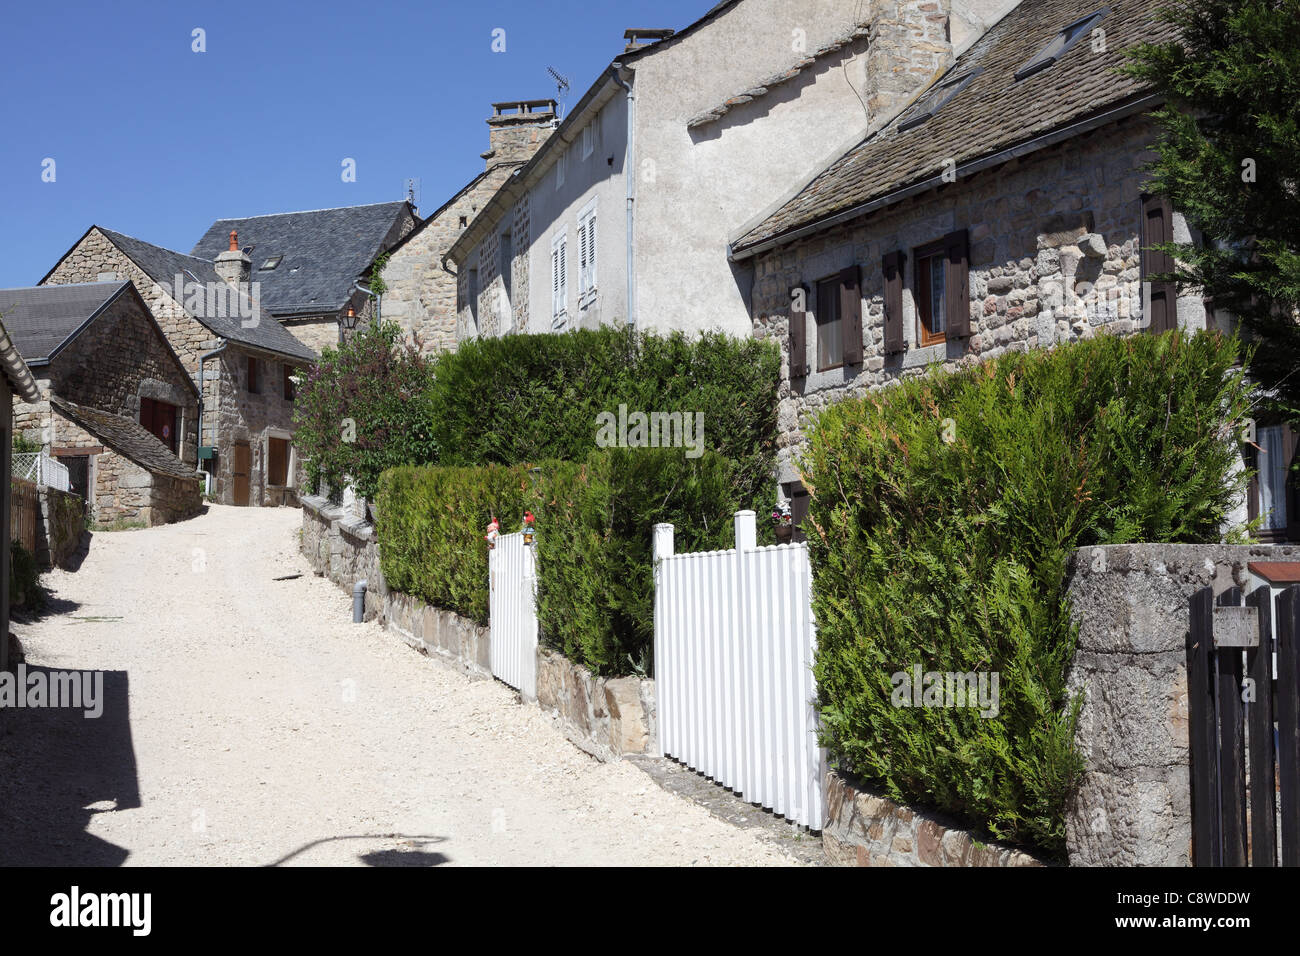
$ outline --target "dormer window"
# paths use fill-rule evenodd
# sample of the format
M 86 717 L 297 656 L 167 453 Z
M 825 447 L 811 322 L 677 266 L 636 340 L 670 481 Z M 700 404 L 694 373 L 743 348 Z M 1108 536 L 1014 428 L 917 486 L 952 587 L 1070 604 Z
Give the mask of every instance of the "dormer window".
M 928 91 L 903 115 L 898 127 L 901 132 L 925 122 L 938 112 L 943 106 L 957 95 L 982 71 L 977 67 L 944 78 Z
M 1050 66 L 1063 56 L 1080 38 L 1089 33 L 1098 22 L 1111 12 L 1108 6 L 1077 20 L 1063 28 L 1049 43 L 1015 73 L 1015 80 L 1022 80 Z
M 281 263 L 283 256 L 281 255 L 275 255 L 277 256 L 272 256 L 263 261 L 258 271 L 269 271 L 274 269 Z

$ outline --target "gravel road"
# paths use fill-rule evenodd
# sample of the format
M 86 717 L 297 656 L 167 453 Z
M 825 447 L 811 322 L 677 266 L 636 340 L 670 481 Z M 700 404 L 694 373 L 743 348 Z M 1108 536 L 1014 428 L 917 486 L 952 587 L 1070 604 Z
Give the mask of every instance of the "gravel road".
M 55 601 L 43 619 L 13 625 L 31 667 L 104 671 L 104 715 L 94 720 L 68 709 L 0 709 L 0 864 L 197 865 L 793 865 L 796 861 L 771 844 L 662 789 L 632 763 L 600 764 L 571 746 L 536 707 L 518 705 L 510 689 L 495 681 L 474 681 L 417 654 L 373 624 L 350 624 L 350 596 L 313 574 L 297 550 L 299 511 L 211 506 L 204 515 L 183 523 L 146 530 L 96 533 L 81 568 L 44 576 Z

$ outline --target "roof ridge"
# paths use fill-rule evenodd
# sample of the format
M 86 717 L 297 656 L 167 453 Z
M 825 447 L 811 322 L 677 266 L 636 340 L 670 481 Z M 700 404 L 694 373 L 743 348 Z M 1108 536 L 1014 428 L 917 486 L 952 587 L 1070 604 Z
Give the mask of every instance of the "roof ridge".
M 213 261 L 201 258 L 150 242 L 146 240 L 100 226 L 95 226 L 102 232 L 108 235 L 121 237 L 180 257 L 213 266 Z
M 283 216 L 302 215 L 321 212 L 335 211 L 345 209 L 357 209 L 388 205 L 399 205 L 409 201 L 402 199 L 371 203 L 303 210 L 297 210 L 286 212 L 260 214 L 249 216 L 219 218 L 213 222 L 215 226 L 217 223 L 241 221 L 258 218 L 267 218 L 275 216 Z
M 0 292 L 31 291 L 49 289 L 61 289 L 94 286 L 99 285 L 120 285 L 131 280 L 121 279 L 72 283 L 61 283 L 50 285 L 38 285 L 0 288 Z

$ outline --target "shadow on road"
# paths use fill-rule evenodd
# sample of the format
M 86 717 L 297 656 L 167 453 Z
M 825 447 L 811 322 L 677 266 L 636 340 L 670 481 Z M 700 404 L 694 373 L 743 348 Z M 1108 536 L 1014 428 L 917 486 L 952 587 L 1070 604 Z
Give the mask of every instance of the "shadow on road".
M 140 807 L 136 762 L 130 726 L 128 674 L 124 671 L 104 671 L 102 689 L 102 714 L 96 718 L 85 717 L 85 707 L 0 708 L 0 866 L 117 866 L 124 862 L 130 851 L 85 832 L 93 814 Z M 29 687 L 35 674 L 48 683 L 52 674 L 68 674 L 67 670 L 25 665 Z M 90 809 L 112 803 L 112 809 Z
M 422 846 L 445 842 L 446 838 L 438 836 L 415 836 L 392 833 L 382 834 L 363 834 L 339 836 L 319 839 L 305 844 L 266 866 L 278 866 L 316 847 L 327 843 L 349 840 L 381 841 L 402 841 L 398 848 L 372 851 L 359 855 L 359 859 L 371 866 L 379 867 L 398 866 L 414 866 L 421 867 L 436 866 L 450 861 L 443 853 L 423 851 Z

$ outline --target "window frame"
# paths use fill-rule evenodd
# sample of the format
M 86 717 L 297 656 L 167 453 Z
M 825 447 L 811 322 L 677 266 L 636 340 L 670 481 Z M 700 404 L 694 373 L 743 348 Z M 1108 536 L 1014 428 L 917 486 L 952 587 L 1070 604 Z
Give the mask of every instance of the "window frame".
M 246 358 L 246 390 L 248 394 L 261 394 L 261 378 L 260 374 L 259 359 L 255 356 L 249 354 Z
M 1083 36 L 1092 34 L 1090 28 L 1112 12 L 1110 6 L 1105 6 L 1062 27 L 1045 46 L 1041 48 L 1014 73 L 1014 80 L 1018 82 L 1046 69 L 1058 62 Z M 1064 39 L 1069 32 L 1076 27 L 1080 28 L 1074 36 L 1068 39 Z M 1059 42 L 1060 46 L 1053 49 Z
M 593 124 L 588 122 L 588 125 L 584 126 L 581 135 L 581 158 L 584 160 L 591 156 L 594 151 L 594 140 L 595 138 Z
M 840 293 L 841 275 L 837 272 L 814 282 L 816 297 L 814 305 L 815 340 L 814 345 L 817 372 L 833 371 L 845 367 L 846 361 L 844 318 Z M 824 326 L 830 325 L 832 321 L 837 325 L 839 343 L 838 362 L 822 365 L 822 331 Z M 835 314 L 833 320 L 823 318 L 829 303 Z
M 912 249 L 911 253 L 912 269 L 912 289 L 914 308 L 916 319 L 916 340 L 921 348 L 947 343 L 949 324 L 947 313 L 947 238 L 941 238 Z M 937 260 L 943 272 L 944 283 L 943 330 L 937 333 L 929 330 L 922 307 L 922 262 Z M 931 299 L 932 282 L 927 282 L 924 287 L 925 291 L 925 300 L 929 302 L 932 316 L 933 306 Z M 927 275 L 933 266 L 927 266 Z
M 983 68 L 977 66 L 953 76 L 946 75 L 927 90 L 903 113 L 898 122 L 898 131 L 902 132 L 923 124 L 933 117 L 949 102 L 958 95 L 978 76 L 982 73 Z M 926 105 L 927 101 L 938 92 L 945 90 L 949 92 Z
M 282 365 L 282 393 L 285 400 L 289 402 L 295 401 L 296 397 L 296 391 L 292 378 L 295 369 L 286 363 Z
M 597 268 L 598 258 L 596 250 L 596 243 L 599 232 L 596 228 L 597 199 L 593 197 L 578 215 L 579 272 L 578 299 L 580 307 L 590 301 L 597 289 Z
M 553 325 L 568 315 L 567 254 L 567 226 L 561 226 L 552 238 L 550 250 L 550 261 L 552 300 L 552 321 Z

